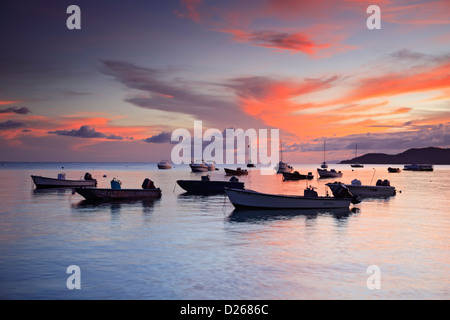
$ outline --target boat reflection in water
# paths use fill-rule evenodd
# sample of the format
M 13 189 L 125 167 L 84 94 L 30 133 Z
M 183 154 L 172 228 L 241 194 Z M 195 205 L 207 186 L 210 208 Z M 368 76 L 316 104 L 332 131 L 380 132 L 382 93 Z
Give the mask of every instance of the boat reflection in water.
M 234 209 L 227 219 L 228 222 L 255 222 L 255 223 L 267 221 L 290 219 L 301 216 L 305 216 L 308 219 L 314 219 L 321 215 L 330 215 L 337 219 L 344 219 L 354 214 L 359 212 L 359 208 L 352 207 L 352 209 L 348 208 L 322 209 L 272 209 L 274 210 L 266 209 L 262 210 L 258 209 L 251 210 L 247 209 Z

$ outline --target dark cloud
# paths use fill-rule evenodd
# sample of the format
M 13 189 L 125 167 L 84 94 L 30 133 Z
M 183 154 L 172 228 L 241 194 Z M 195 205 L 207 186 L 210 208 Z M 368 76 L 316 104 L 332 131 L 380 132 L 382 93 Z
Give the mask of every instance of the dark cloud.
M 167 132 L 161 132 L 161 133 L 145 139 L 144 141 L 151 143 L 167 143 L 171 142 L 171 133 Z
M 12 120 L 7 120 L 9 121 L 1 122 L 0 123 L 0 130 L 4 130 L 16 128 L 22 127 L 24 124 L 24 123 Z
M 122 137 L 115 135 L 110 135 L 108 136 L 103 133 L 96 131 L 95 128 L 91 128 L 90 126 L 85 125 L 80 127 L 80 129 L 76 130 L 75 129 L 69 130 L 59 130 L 51 131 L 47 132 L 50 134 L 54 134 L 63 136 L 67 136 L 85 138 L 106 138 L 112 140 L 123 140 L 123 137 Z
M 232 125 L 262 128 L 261 122 L 243 112 L 240 107 L 234 94 L 229 95 L 229 90 L 223 90 L 217 95 L 218 88 L 227 89 L 225 83 L 197 83 L 177 77 L 170 78 L 171 74 L 170 70 L 160 70 L 151 68 L 141 67 L 127 62 L 117 61 L 104 61 L 100 71 L 105 74 L 111 76 L 128 88 L 141 91 L 145 94 L 139 94 L 126 98 L 125 101 L 137 106 L 150 109 L 154 109 L 172 112 L 188 114 L 214 125 L 216 127 L 226 127 Z
M 27 107 L 8 107 L 8 108 L 0 110 L 0 113 L 10 113 L 23 114 L 27 114 L 31 112 Z
M 407 130 L 396 132 L 358 134 L 339 137 L 331 137 L 326 139 L 326 147 L 328 151 L 347 150 L 355 150 L 356 144 L 361 153 L 366 152 L 397 152 L 406 150 L 412 148 L 421 148 L 433 146 L 446 147 L 450 147 L 450 123 L 443 123 L 436 125 L 420 125 L 412 126 L 411 130 Z M 306 143 L 300 143 L 286 144 L 283 151 L 290 152 L 300 151 L 305 152 L 323 151 L 323 139 L 316 139 Z

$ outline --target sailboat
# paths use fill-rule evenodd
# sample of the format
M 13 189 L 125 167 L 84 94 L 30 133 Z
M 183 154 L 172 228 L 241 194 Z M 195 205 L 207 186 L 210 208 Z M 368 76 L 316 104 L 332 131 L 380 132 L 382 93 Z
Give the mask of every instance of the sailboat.
M 280 142 L 280 153 L 281 155 L 280 160 L 277 167 L 277 173 L 281 173 L 286 172 L 290 173 L 294 170 L 292 166 L 287 163 L 283 162 L 282 148 L 281 139 Z
M 354 163 L 356 164 L 351 164 L 351 167 L 363 167 L 365 166 L 359 163 Z M 355 160 L 357 157 L 357 146 L 356 144 L 355 155 Z
M 247 167 L 252 168 L 250 167 L 255 167 L 255 165 L 256 164 L 252 163 L 251 158 L 251 151 L 249 151 L 249 160 L 247 166 Z M 247 147 L 250 148 L 250 145 Z
M 321 168 L 325 169 L 329 167 L 328 166 L 325 160 L 325 153 L 326 145 L 326 141 L 324 138 L 324 160 L 322 164 L 321 163 Z
M 320 178 L 321 178 L 342 177 L 342 173 L 341 171 L 337 171 L 334 169 L 332 169 L 328 171 L 328 166 L 326 162 L 325 161 L 325 148 L 326 144 L 325 143 L 325 138 L 324 140 L 324 161 L 321 166 L 322 169 L 317 168 L 317 172 L 318 172 Z

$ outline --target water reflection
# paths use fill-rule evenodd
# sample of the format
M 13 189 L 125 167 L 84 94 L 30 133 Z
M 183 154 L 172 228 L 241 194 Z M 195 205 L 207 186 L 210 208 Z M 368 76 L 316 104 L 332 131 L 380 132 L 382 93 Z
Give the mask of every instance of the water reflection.
M 236 209 L 228 216 L 227 220 L 230 222 L 238 222 L 257 223 L 269 221 L 291 219 L 300 216 L 305 216 L 307 220 L 310 219 L 316 219 L 320 215 L 330 215 L 339 220 L 346 219 L 353 213 L 356 213 L 360 210 L 356 208 L 348 209 L 350 208 L 340 208 L 338 209 L 287 209 L 279 210 L 281 209 L 267 210 L 242 210 Z
M 57 194 L 55 195 L 63 196 L 67 193 L 71 192 L 73 190 L 70 188 L 49 188 L 47 189 L 33 189 L 32 192 L 33 197 L 39 198 L 40 197 Z
M 138 199 L 134 200 L 125 200 L 103 201 L 94 201 L 82 200 L 77 203 L 71 205 L 72 209 L 78 213 L 95 212 L 103 212 L 109 209 L 111 211 L 111 215 L 116 216 L 120 214 L 122 209 L 134 209 L 142 207 L 142 213 L 145 215 L 151 214 L 153 212 L 155 204 L 161 200 L 159 199 Z

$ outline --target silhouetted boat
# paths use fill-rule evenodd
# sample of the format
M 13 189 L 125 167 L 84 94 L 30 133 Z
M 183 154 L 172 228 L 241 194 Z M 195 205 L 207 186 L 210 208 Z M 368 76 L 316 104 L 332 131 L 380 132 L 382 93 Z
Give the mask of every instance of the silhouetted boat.
M 89 187 L 75 188 L 74 191 L 82 196 L 87 200 L 94 201 L 128 200 L 141 199 L 145 200 L 150 199 L 156 199 L 161 197 L 161 192 L 160 188 L 156 188 L 151 180 L 147 178 L 144 181 L 142 185 L 142 189 L 122 189 L 120 180 L 113 179 L 111 182 L 111 188 L 95 188 Z
M 378 180 L 376 185 L 362 185 L 359 180 L 354 179 L 351 184 L 343 184 L 339 182 L 329 183 L 326 184 L 331 190 L 336 197 L 336 192 L 339 192 L 341 186 L 344 186 L 354 195 L 361 198 L 385 198 L 396 195 L 396 191 L 395 187 L 391 186 L 389 180 Z
M 248 208 L 271 209 L 303 209 L 326 208 L 348 208 L 353 198 L 342 198 L 318 196 L 317 192 L 310 187 L 304 190 L 304 196 L 288 195 L 282 195 L 263 193 L 250 190 L 224 189 L 231 202 L 235 208 L 243 209 Z
M 325 169 L 319 169 L 318 167 L 317 171 L 319 175 L 320 178 L 340 177 L 343 175 L 341 171 L 337 171 L 334 169 L 329 170 Z
M 393 173 L 397 173 L 401 171 L 400 168 L 396 168 L 388 167 L 388 172 Z
M 52 188 L 64 188 L 85 187 L 95 187 L 97 184 L 97 180 L 92 178 L 92 177 L 89 173 L 85 173 L 84 180 L 65 180 L 65 173 L 60 173 L 57 178 L 52 178 L 39 176 L 31 175 L 31 177 L 37 189 Z
M 363 167 L 365 166 L 359 163 L 354 163 L 356 164 L 351 164 L 351 167 L 356 167 L 354 168 Z M 355 153 L 355 158 L 357 158 L 357 146 L 356 144 Z
M 202 180 L 177 180 L 177 184 L 188 193 L 201 194 L 206 194 L 223 193 L 226 187 L 234 189 L 244 189 L 244 183 L 239 181 L 234 175 L 229 181 L 220 181 L 210 180 L 209 176 L 202 176 Z
M 412 164 L 408 165 L 404 165 L 404 169 L 402 170 L 409 171 L 433 171 L 433 165 L 429 164 Z
M 226 175 L 248 175 L 248 171 L 244 169 L 239 168 L 235 169 L 224 168 Z
M 292 173 L 287 172 L 283 172 L 283 179 L 286 180 L 310 180 L 314 178 L 314 175 L 310 172 L 309 171 L 307 175 L 303 174 L 301 174 L 297 171 L 296 171 Z

